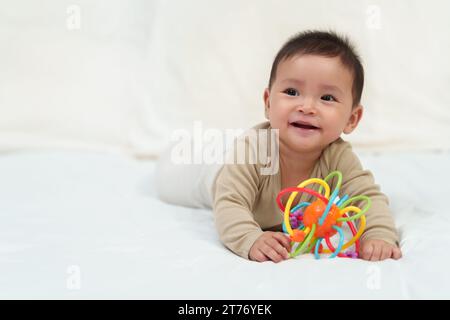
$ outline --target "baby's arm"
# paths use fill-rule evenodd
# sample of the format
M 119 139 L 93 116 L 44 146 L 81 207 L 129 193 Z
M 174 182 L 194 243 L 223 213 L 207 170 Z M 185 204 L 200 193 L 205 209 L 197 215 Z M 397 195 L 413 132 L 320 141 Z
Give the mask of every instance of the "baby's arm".
M 351 197 L 357 195 L 366 195 L 371 199 L 372 205 L 366 213 L 366 228 L 361 238 L 360 256 L 364 259 L 373 261 L 391 258 L 397 259 L 401 257 L 401 252 L 398 246 L 399 240 L 394 221 L 389 208 L 389 201 L 386 195 L 381 192 L 379 187 L 375 182 L 371 172 L 363 169 L 359 159 L 353 151 L 349 143 L 342 141 L 338 153 L 332 157 L 337 160 L 336 166 L 334 170 L 340 170 L 343 175 L 343 181 L 340 194 L 342 195 L 347 194 Z M 366 205 L 363 201 L 358 205 Z
M 261 227 L 255 220 L 252 211 L 253 207 L 258 191 L 259 182 L 258 165 L 238 164 L 226 164 L 219 173 L 215 181 L 214 202 L 213 208 L 215 220 L 215 224 L 219 234 L 220 239 L 230 250 L 244 258 L 261 262 L 270 260 L 277 262 L 289 258 L 288 253 L 290 250 L 290 243 L 287 237 L 281 232 L 262 231 Z

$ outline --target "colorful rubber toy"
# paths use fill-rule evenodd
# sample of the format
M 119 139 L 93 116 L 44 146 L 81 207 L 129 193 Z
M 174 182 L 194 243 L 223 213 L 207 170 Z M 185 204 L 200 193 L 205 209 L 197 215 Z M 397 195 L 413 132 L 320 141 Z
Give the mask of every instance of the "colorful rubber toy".
M 320 259 L 320 253 L 327 254 L 331 254 L 328 258 L 341 257 L 358 258 L 359 246 L 359 239 L 365 228 L 366 223 L 365 212 L 369 209 L 371 202 L 369 197 L 361 195 L 350 198 L 345 194 L 340 200 L 338 196 L 342 181 L 342 174 L 338 171 L 334 171 L 327 176 L 324 180 L 316 178 L 309 179 L 301 183 L 296 187 L 287 188 L 280 191 L 276 200 L 280 209 L 284 214 L 283 227 L 283 231 L 289 235 L 292 242 L 292 251 L 289 256 L 294 257 L 304 253 L 314 253 L 315 259 Z M 313 203 L 305 202 L 300 203 L 291 209 L 292 203 L 299 192 L 305 192 L 317 198 Z M 341 227 L 345 221 L 352 232 L 353 238 L 344 244 L 344 234 Z M 338 179 L 336 187 L 330 196 L 330 187 L 328 183 L 335 175 Z M 337 248 L 334 248 L 330 240 L 337 232 L 339 235 L 339 242 Z M 364 200 L 366 201 L 365 207 L 361 209 L 355 206 L 347 206 L 354 202 Z M 304 187 L 316 183 L 320 185 L 318 192 Z M 291 193 L 284 208 L 281 200 L 282 196 Z M 344 253 L 343 251 L 353 245 L 355 243 L 355 251 L 348 251 Z M 359 219 L 359 226 L 357 232 L 354 222 Z M 324 249 L 322 245 L 324 239 L 329 249 Z M 324 188 L 324 195 L 321 194 Z

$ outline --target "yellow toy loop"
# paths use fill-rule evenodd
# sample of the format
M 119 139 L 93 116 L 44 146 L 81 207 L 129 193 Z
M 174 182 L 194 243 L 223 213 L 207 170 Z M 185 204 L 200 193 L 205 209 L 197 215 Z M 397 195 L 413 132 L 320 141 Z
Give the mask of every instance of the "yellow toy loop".
M 364 212 L 359 208 L 358 207 L 350 206 L 351 207 L 346 207 L 340 211 L 340 216 L 342 217 L 337 219 L 338 222 L 342 221 L 343 222 L 348 221 L 352 221 L 359 218 Z M 352 211 L 357 213 L 354 215 L 350 216 L 346 218 L 342 218 L 343 215 L 348 212 L 352 212 Z
M 317 183 L 321 185 L 321 190 L 322 186 L 325 190 L 325 198 L 329 198 L 330 192 L 330 188 L 329 186 L 324 180 L 315 178 L 311 178 L 299 184 L 297 187 L 302 188 L 314 183 Z M 320 190 L 319 193 L 321 193 Z

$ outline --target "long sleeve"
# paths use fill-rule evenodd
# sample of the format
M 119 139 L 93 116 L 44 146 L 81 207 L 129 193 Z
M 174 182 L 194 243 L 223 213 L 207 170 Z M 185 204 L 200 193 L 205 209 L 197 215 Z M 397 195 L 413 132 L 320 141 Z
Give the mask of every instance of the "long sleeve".
M 215 185 L 213 209 L 215 220 L 215 225 L 218 231 L 220 239 L 224 244 L 228 248 L 235 253 L 247 259 L 251 247 L 255 241 L 263 232 L 261 228 L 255 220 L 252 211 L 255 200 L 257 196 L 259 180 L 256 165 L 240 164 L 226 164 L 220 171 L 216 179 Z
M 342 140 L 337 143 L 338 147 L 331 152 L 330 157 L 335 161 L 331 160 L 332 166 L 332 170 L 338 170 L 342 172 L 343 180 L 340 193 L 341 195 L 348 194 L 350 197 L 358 195 L 363 195 L 367 196 L 371 199 L 372 205 L 366 213 L 366 228 L 360 240 L 373 239 L 380 239 L 398 246 L 399 239 L 395 224 L 389 208 L 389 201 L 386 195 L 381 192 L 379 185 L 375 184 L 373 175 L 369 170 L 364 170 L 358 158 L 352 150 L 351 144 Z M 364 205 L 363 200 L 360 204 Z
M 249 252 L 256 239 L 260 237 L 264 231 L 273 231 L 281 222 L 282 218 L 276 205 L 275 197 L 279 189 L 278 150 L 276 147 L 278 132 L 270 132 L 270 123 L 266 121 L 255 126 L 235 139 L 233 146 L 227 150 L 226 163 L 218 173 L 212 187 L 214 220 L 220 239 L 227 248 L 245 259 L 249 259 Z

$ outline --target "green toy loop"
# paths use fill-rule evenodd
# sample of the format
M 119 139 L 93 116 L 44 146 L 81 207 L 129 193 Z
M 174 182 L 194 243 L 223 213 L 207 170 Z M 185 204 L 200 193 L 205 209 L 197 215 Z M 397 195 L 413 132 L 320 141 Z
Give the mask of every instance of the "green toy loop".
M 358 213 L 355 215 L 350 216 L 346 218 L 340 218 L 336 220 L 340 222 L 347 221 L 352 221 L 358 218 L 364 214 L 370 208 L 371 204 L 371 200 L 369 197 L 362 195 L 358 195 L 360 196 L 356 196 L 349 199 L 341 206 L 343 207 L 347 207 L 349 203 L 359 200 L 366 200 L 366 204 L 364 208 Z
M 329 181 L 332 177 L 337 175 L 338 177 L 338 179 L 337 186 L 334 188 L 340 190 L 342 182 L 342 173 L 339 171 L 334 171 L 327 175 L 327 177 L 323 180 L 328 183 L 328 179 Z M 321 194 L 323 187 L 321 184 L 318 193 L 320 193 Z

